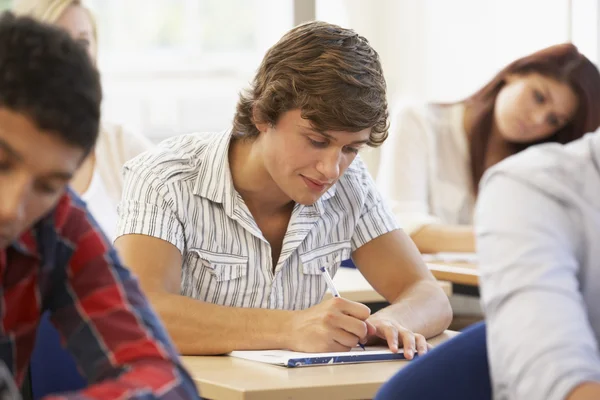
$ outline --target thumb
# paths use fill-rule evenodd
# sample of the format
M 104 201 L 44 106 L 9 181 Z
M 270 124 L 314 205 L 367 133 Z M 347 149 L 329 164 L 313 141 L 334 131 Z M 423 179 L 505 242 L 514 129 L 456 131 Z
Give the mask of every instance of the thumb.
M 377 331 L 377 328 L 368 320 L 365 321 L 367 328 L 367 336 L 372 336 L 376 335 Z

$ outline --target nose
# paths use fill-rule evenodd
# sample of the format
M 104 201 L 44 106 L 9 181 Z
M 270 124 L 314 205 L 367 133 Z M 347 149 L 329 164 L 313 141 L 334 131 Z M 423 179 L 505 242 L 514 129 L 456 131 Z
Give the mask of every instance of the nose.
M 332 147 L 329 151 L 323 153 L 322 157 L 317 164 L 317 168 L 318 172 L 322 174 L 328 181 L 332 181 L 336 180 L 339 176 L 340 170 L 340 164 L 341 152 L 337 149 Z
M 0 191 L 0 231 L 11 230 L 13 225 L 18 225 L 25 219 L 25 197 L 28 189 L 26 184 L 16 179 L 7 187 L 3 187 Z
M 534 128 L 538 129 L 545 126 L 548 116 L 550 113 L 552 111 L 545 108 L 541 108 L 533 113 L 531 122 Z

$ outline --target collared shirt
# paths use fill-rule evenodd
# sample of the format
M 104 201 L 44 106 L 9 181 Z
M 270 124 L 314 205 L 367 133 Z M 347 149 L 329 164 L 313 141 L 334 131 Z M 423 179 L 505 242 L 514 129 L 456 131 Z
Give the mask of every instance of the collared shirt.
M 476 227 L 480 272 L 481 295 L 487 322 L 488 355 L 495 399 L 563 400 L 578 385 L 587 381 L 600 382 L 600 131 L 567 145 L 551 144 L 536 146 L 498 164 L 484 176 L 476 213 Z
M 119 207 L 119 222 L 116 235 L 141 234 L 155 237 L 173 243 L 183 256 L 181 294 L 207 302 L 229 306 L 295 310 L 310 307 L 320 302 L 326 290 L 326 284 L 318 267 L 325 266 L 333 276 L 341 262 L 349 258 L 352 252 L 372 239 L 398 228 L 394 218 L 375 189 L 373 182 L 362 162 L 357 158 L 338 181 L 311 206 L 296 204 L 293 210 L 277 265 L 273 268 L 270 246 L 238 192 L 234 188 L 229 167 L 228 152 L 231 135 L 227 133 L 196 134 L 180 136 L 163 142 L 158 148 L 137 158 L 126 164 L 124 197 Z
M 42 313 L 49 309 L 52 322 L 58 329 L 64 342 L 92 386 L 79 393 L 73 393 L 64 396 L 105 399 L 124 398 L 147 398 L 151 395 L 166 399 L 197 399 L 193 382 L 181 365 L 164 329 L 139 289 L 137 282 L 120 263 L 115 252 L 81 202 L 73 193 L 67 192 L 61 199 L 55 209 L 5 250 L 0 250 L 0 269 L 1 295 L 0 357 L 14 376 L 18 385 L 22 385 L 34 344 L 37 327 Z
M 429 104 L 402 104 L 392 116 L 390 134 L 385 144 L 381 147 L 377 177 L 377 186 L 383 196 L 389 200 L 393 211 L 407 233 L 412 234 L 428 224 L 472 225 L 475 197 L 472 189 L 470 157 L 467 136 L 463 127 L 464 109 L 463 102 L 449 105 Z

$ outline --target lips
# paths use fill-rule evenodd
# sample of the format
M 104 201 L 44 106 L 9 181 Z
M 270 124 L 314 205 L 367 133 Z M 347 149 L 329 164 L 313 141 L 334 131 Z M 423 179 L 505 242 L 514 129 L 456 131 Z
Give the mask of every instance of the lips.
M 310 178 L 306 177 L 302 175 L 302 177 L 304 181 L 308 188 L 314 191 L 318 191 L 319 192 L 323 190 L 328 184 L 327 182 L 323 182 L 318 180 L 314 180 Z
M 525 122 L 521 120 L 517 120 L 517 124 L 519 128 L 521 135 L 526 135 L 529 131 L 529 126 Z

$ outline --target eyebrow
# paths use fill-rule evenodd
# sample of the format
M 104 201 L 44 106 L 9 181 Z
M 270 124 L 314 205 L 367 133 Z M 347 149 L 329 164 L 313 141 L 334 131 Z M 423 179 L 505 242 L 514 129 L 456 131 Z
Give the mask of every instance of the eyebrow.
M 17 159 L 18 161 L 22 161 L 23 159 L 22 155 L 18 153 L 15 149 L 6 142 L 4 140 L 0 139 L 0 148 L 7 152 L 11 157 Z
M 63 181 L 69 181 L 73 178 L 73 174 L 66 172 L 60 171 L 56 171 L 42 177 L 42 179 L 46 179 L 53 180 L 55 179 Z
M 308 133 L 316 133 L 321 135 L 328 139 L 333 141 L 337 141 L 337 139 L 331 135 L 323 131 L 317 130 L 313 128 L 303 127 L 307 132 Z M 350 143 L 350 145 L 356 145 L 365 144 L 369 142 L 368 138 L 365 140 L 357 140 Z
M 42 177 L 42 179 L 49 179 L 51 180 L 56 179 L 60 180 L 69 181 L 72 179 L 73 175 L 72 173 L 61 171 L 54 171 Z M 0 138 L 0 148 L 7 152 L 11 157 L 19 161 L 24 161 L 24 157 L 5 141 Z

